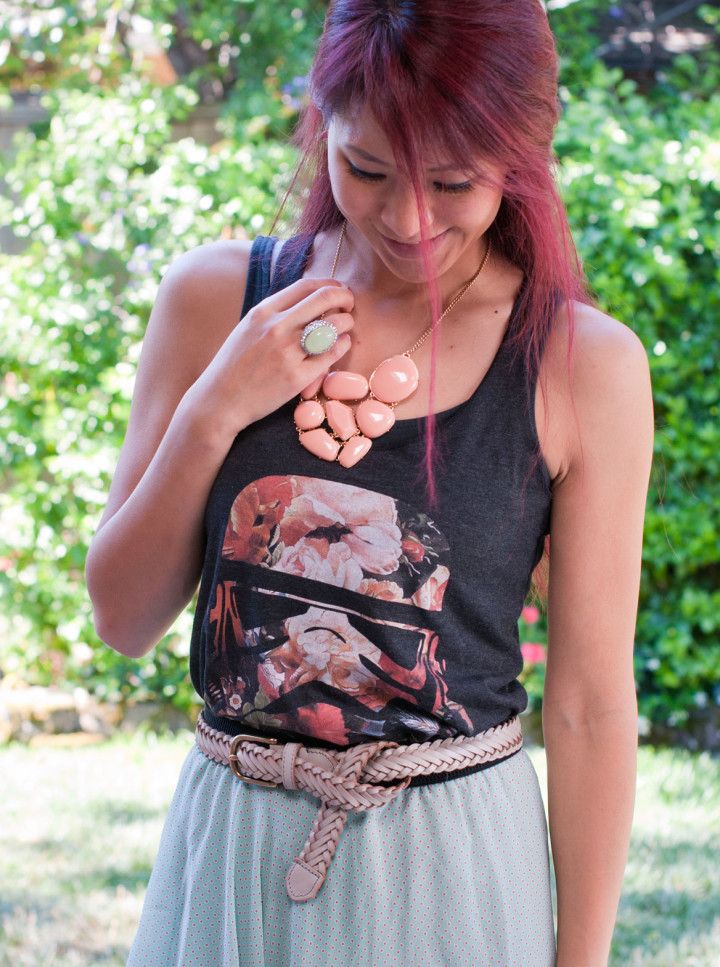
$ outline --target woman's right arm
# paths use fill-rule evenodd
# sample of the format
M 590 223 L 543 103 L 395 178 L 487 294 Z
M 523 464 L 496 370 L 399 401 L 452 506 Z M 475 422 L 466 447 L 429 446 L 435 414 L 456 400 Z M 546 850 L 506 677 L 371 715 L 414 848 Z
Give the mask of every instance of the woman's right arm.
M 331 351 L 316 357 L 306 357 L 298 342 L 304 325 L 324 312 L 333 312 L 333 322 L 342 334 L 351 328 L 352 295 L 346 287 L 328 280 L 301 280 L 261 302 L 238 323 L 247 275 L 249 244 L 221 243 L 193 250 L 182 257 L 166 272 L 149 322 L 139 366 L 128 429 L 106 507 L 88 554 L 85 571 L 99 637 L 113 648 L 133 658 L 147 653 L 160 639 L 194 594 L 201 574 L 204 545 L 204 512 L 209 491 L 237 433 L 291 399 L 338 360 L 349 349 L 349 337 L 343 334 Z

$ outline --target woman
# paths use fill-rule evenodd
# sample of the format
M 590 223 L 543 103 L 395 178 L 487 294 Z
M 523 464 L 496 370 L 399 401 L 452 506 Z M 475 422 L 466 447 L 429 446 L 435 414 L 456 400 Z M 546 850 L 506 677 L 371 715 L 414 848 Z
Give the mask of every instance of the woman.
M 309 185 L 297 235 L 288 242 L 220 243 L 188 252 L 166 273 L 148 328 L 125 446 L 87 566 L 99 636 L 129 657 L 149 652 L 201 584 L 191 651 L 192 679 L 205 702 L 204 719 L 179 781 L 130 965 L 458 964 L 587 967 L 606 964 L 626 856 L 633 800 L 636 735 L 632 648 L 653 423 L 646 354 L 630 330 L 589 305 L 552 177 L 551 139 L 556 119 L 556 56 L 544 12 L 536 0 L 335 0 L 311 74 L 311 99 L 300 133 Z M 547 682 L 544 705 L 551 838 L 558 893 L 557 952 L 550 901 L 545 820 L 534 772 L 520 746 L 516 715 L 524 708 L 517 620 L 548 533 L 552 534 Z M 347 813 L 352 795 L 384 802 Z M 433 760 L 409 767 L 412 742 Z M 371 770 L 400 762 L 385 786 Z

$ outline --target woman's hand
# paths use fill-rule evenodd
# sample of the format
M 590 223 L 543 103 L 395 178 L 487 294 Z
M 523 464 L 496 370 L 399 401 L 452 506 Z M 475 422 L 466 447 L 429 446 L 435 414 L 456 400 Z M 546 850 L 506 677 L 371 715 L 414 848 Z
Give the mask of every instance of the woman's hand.
M 295 396 L 321 376 L 349 350 L 354 299 L 350 290 L 341 283 L 331 280 L 303 279 L 265 299 L 250 311 L 232 331 L 212 361 L 189 391 L 195 407 L 219 429 L 229 445 L 240 430 L 269 414 Z M 336 344 L 325 353 L 308 357 L 300 343 L 304 326 L 322 315 L 334 325 L 339 334 Z
M 88 555 L 86 573 L 99 638 L 130 657 L 144 654 L 159 640 L 196 591 L 204 553 L 204 515 L 208 494 L 237 432 L 287 402 L 335 363 L 349 349 L 353 296 L 346 287 L 332 280 L 301 280 L 263 301 L 239 322 L 251 245 L 226 242 L 193 249 L 173 264 L 163 279 L 147 330 L 139 365 L 127 434 L 104 513 Z M 303 327 L 325 312 L 341 334 L 333 349 L 323 354 L 307 357 L 300 344 Z

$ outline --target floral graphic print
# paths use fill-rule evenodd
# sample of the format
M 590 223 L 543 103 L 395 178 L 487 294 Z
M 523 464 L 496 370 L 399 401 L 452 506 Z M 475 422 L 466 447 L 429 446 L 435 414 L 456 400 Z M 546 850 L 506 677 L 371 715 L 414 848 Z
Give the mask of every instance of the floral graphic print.
M 246 487 L 233 502 L 223 543 L 220 573 L 206 619 L 209 644 L 205 700 L 215 714 L 242 720 L 257 728 L 282 730 L 323 739 L 339 745 L 379 738 L 412 741 L 464 733 L 472 726 L 465 709 L 449 699 L 436 634 L 417 625 L 417 611 L 440 611 L 450 575 L 448 542 L 429 517 L 386 495 L 335 482 L 310 477 L 265 477 Z
M 427 517 L 385 495 L 338 483 L 303 477 L 266 477 L 243 489 L 233 505 L 223 547 L 223 558 L 244 561 L 387 600 L 413 604 L 426 610 L 441 610 L 443 597 L 450 573 L 446 563 L 449 548 L 446 540 Z

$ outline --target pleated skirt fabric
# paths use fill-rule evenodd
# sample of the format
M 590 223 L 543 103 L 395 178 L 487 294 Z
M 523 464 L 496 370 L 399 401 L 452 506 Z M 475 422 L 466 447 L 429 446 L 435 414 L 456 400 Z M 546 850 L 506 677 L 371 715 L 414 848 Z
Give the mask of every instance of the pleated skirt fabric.
M 556 961 L 545 816 L 534 768 L 524 751 L 494 766 L 467 777 L 406 790 L 389 805 L 373 811 L 350 814 L 323 885 L 314 901 L 295 903 L 288 899 L 284 879 L 289 865 L 302 848 L 319 804 L 310 794 L 247 785 L 193 747 L 185 762 L 165 826 L 128 967 L 485 967 L 550 967 Z

